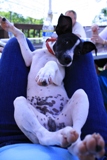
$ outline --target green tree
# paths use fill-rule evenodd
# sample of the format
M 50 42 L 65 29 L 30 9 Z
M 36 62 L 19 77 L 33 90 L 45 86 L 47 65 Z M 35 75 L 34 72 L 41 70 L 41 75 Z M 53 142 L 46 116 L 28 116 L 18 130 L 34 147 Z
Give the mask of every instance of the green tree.
M 99 14 L 95 16 L 92 22 L 95 23 L 97 23 L 99 25 L 105 25 L 107 22 L 107 8 L 102 8 Z
M 101 11 L 101 13 L 105 14 L 103 15 L 107 17 L 107 8 L 103 8 Z
M 11 12 L 0 12 L 0 15 L 3 17 L 5 17 L 11 21 L 11 22 L 15 23 L 19 23 L 23 24 L 21 23 L 28 24 L 43 24 L 43 19 L 38 19 L 40 20 L 29 17 L 24 18 L 26 17 L 24 17 L 20 14 L 15 13 Z

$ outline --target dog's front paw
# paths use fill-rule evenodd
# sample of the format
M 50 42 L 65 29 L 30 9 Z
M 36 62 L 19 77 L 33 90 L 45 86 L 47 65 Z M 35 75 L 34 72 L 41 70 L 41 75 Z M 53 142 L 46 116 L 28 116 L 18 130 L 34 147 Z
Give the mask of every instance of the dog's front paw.
M 36 77 L 36 81 L 38 85 L 46 86 L 53 83 L 54 73 L 51 69 L 45 70 L 45 68 L 41 68 Z

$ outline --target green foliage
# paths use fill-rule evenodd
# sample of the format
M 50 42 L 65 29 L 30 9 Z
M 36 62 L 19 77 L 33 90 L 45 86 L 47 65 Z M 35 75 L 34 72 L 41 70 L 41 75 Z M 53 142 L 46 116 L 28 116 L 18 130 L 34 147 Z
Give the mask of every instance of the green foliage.
M 99 14 L 95 16 L 92 22 L 97 24 L 100 25 L 106 25 L 107 23 L 107 8 L 102 8 Z
M 0 12 L 0 16 L 5 17 L 11 21 L 11 22 L 15 23 L 28 24 L 43 24 L 43 19 L 40 19 L 40 20 L 28 17 L 24 17 L 20 14 L 15 13 L 11 12 Z
M 103 15 L 106 16 L 107 16 L 107 8 L 103 8 L 101 11 L 101 13 L 105 14 Z

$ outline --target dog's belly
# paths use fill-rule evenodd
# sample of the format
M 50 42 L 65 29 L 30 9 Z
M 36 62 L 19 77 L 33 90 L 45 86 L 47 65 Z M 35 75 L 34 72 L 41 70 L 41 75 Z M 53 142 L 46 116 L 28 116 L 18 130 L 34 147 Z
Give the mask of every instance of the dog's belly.
M 53 84 L 44 87 L 42 86 L 38 86 L 36 83 L 35 86 L 29 87 L 28 86 L 27 99 L 29 100 L 30 104 L 34 106 L 38 111 L 46 115 L 52 114 L 53 115 L 57 115 L 61 112 L 68 100 L 67 94 L 66 93 L 63 87 L 64 86 L 59 86 L 51 85 Z

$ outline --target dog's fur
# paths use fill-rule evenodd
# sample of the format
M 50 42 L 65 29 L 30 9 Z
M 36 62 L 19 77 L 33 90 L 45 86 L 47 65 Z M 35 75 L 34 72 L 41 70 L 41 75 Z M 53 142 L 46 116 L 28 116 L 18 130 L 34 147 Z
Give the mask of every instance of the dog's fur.
M 55 55 L 53 55 L 45 48 L 36 50 L 32 53 L 29 49 L 27 44 L 26 39 L 23 33 L 13 26 L 10 29 L 16 37 L 19 43 L 26 66 L 30 66 L 30 71 L 28 77 L 27 95 L 27 99 L 24 97 L 17 97 L 14 102 L 15 110 L 14 116 L 17 124 L 24 134 L 34 143 L 39 143 L 45 145 L 58 145 L 64 147 L 70 146 L 69 149 L 70 152 L 76 155 L 80 154 L 79 146 L 82 141 L 80 140 L 81 130 L 87 118 L 89 106 L 88 98 L 85 92 L 81 89 L 75 91 L 74 95 L 69 99 L 63 85 L 63 81 L 65 73 L 64 67 L 68 67 L 72 64 L 73 58 L 76 55 L 80 56 L 89 52 L 93 50 L 96 52 L 96 48 L 94 44 L 90 42 L 83 41 L 78 37 L 72 33 L 72 23 L 71 18 L 63 15 L 60 15 L 56 28 L 56 32 L 58 37 L 55 43 L 49 43 Z M 103 149 L 104 143 L 99 151 L 95 149 L 95 152 L 98 152 L 98 157 L 104 148 Z M 100 136 L 94 135 L 91 138 L 95 138 L 97 141 Z M 91 137 L 89 135 L 86 137 L 86 141 Z M 6 22 L 1 19 L 2 25 Z M 6 27 L 3 28 L 7 31 Z

